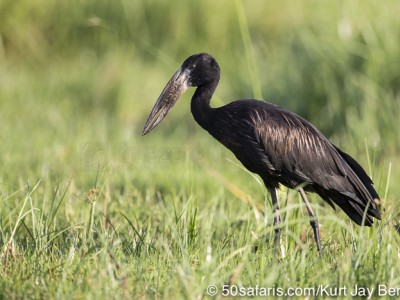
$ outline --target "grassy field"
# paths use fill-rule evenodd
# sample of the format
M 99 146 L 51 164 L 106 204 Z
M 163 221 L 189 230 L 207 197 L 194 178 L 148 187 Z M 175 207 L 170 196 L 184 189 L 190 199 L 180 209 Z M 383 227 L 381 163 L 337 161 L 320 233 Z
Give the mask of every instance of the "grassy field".
M 370 288 L 374 297 L 387 298 L 390 292 L 400 295 L 400 280 L 400 238 L 398 233 L 400 181 L 400 137 L 398 133 L 400 109 L 400 25 L 398 1 L 231 1 L 98 1 L 1 0 L 0 9 L 0 299 L 112 299 L 181 298 L 198 299 L 211 297 L 216 286 L 218 299 L 227 292 L 223 285 L 230 279 L 233 284 L 228 291 L 231 296 L 242 294 L 263 296 L 262 288 L 270 288 L 269 295 L 285 297 L 292 292 L 314 299 L 314 294 L 350 297 L 356 287 L 359 297 Z M 324 256 L 318 257 L 306 211 L 297 193 L 282 188 L 278 193 L 284 219 L 280 257 L 273 248 L 273 231 L 270 200 L 260 180 L 242 168 L 232 154 L 212 138 L 195 123 L 189 110 L 190 92 L 184 96 L 161 125 L 146 137 L 140 136 L 147 116 L 166 82 L 188 55 L 205 51 L 210 53 L 220 62 L 222 77 L 212 104 L 217 107 L 236 99 L 250 97 L 262 98 L 290 109 L 311 121 L 337 145 L 357 159 L 371 176 L 382 199 L 382 220 L 369 229 L 354 225 L 341 211 L 334 211 L 316 196 L 309 196 L 320 219 Z

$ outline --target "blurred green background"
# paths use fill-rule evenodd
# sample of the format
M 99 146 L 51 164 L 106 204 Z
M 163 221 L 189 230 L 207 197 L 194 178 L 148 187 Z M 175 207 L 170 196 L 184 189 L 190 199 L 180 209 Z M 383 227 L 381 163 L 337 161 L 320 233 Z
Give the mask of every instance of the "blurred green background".
M 206 169 L 211 166 L 255 199 L 264 199 L 264 189 L 235 165 L 225 160 L 235 158 L 199 127 L 192 118 L 189 107 L 191 92 L 184 96 L 161 125 L 148 136 L 142 138 L 141 133 L 148 114 L 167 81 L 188 55 L 200 52 L 209 52 L 218 60 L 222 71 L 220 84 L 211 105 L 220 106 L 239 98 L 260 98 L 287 108 L 308 119 L 338 146 L 356 158 L 374 178 L 379 192 L 385 201 L 390 219 L 397 214 L 400 139 L 398 132 L 400 109 L 400 2 L 395 0 L 381 1 L 268 1 L 256 0 L 238 1 L 226 0 L 178 1 L 140 0 L 98 1 L 0 0 L 0 7 L 0 202 L 1 244 L 3 248 L 10 237 L 30 240 L 35 229 L 28 230 L 33 215 L 27 218 L 14 237 L 11 233 L 27 190 L 40 181 L 31 209 L 43 217 L 56 231 L 88 219 L 82 210 L 89 212 L 86 194 L 92 188 L 99 188 L 103 207 L 94 222 L 102 223 L 101 215 L 107 215 L 114 223 L 121 219 L 120 211 L 137 216 L 137 220 L 147 220 L 160 213 L 157 200 L 150 201 L 159 193 L 184 202 L 193 194 L 206 206 L 225 193 L 223 185 L 209 176 Z M 238 217 L 243 207 L 237 199 L 231 200 L 239 203 L 236 208 Z M 17 298 L 5 280 L 2 286 Z M 56 214 L 52 204 L 61 202 Z M 61 198 L 63 190 L 67 190 L 68 199 Z M 204 219 L 209 211 L 201 206 Z M 147 204 L 154 211 L 144 211 Z M 13 282 L 11 271 L 6 277 Z M 224 199 L 234 198 L 228 193 Z M 27 252 L 32 251 L 27 241 Z
M 222 68 L 222 78 L 212 104 L 218 107 L 235 99 L 257 97 L 281 105 L 307 118 L 340 147 L 357 157 L 366 165 L 366 147 L 378 159 L 377 168 L 387 168 L 388 163 L 396 160 L 400 145 L 400 137 L 397 132 L 400 103 L 399 47 L 400 21 L 395 13 L 400 5 L 394 0 L 384 5 L 371 1 L 197 1 L 172 3 L 160 1 L 86 1 L 82 2 L 18 1 L 2 0 L 0 6 L 0 115 L 2 127 L 0 138 L 2 145 L 1 160 L 5 174 L 2 183 L 14 186 L 17 178 L 40 177 L 38 170 L 47 170 L 75 178 L 83 160 L 96 168 L 97 161 L 88 162 L 98 147 L 102 167 L 109 164 L 113 157 L 103 157 L 104 148 L 114 150 L 124 143 L 128 158 L 142 162 L 142 150 L 148 147 L 186 147 L 201 152 L 211 145 L 218 152 L 222 149 L 201 131 L 190 115 L 189 106 L 190 93 L 183 98 L 163 125 L 147 138 L 140 137 L 143 125 L 152 106 L 170 76 L 190 54 L 206 51 L 214 55 Z M 208 156 L 209 163 L 217 158 Z

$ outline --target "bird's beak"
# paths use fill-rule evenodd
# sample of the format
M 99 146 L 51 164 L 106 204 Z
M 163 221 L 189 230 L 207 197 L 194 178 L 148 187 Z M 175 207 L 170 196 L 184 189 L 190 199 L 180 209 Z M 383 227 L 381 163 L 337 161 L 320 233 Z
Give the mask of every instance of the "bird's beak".
M 152 110 L 148 118 L 143 131 L 142 135 L 146 135 L 164 119 L 168 112 L 188 88 L 189 86 L 188 82 L 189 74 L 188 70 L 183 70 L 181 67 L 172 77 L 167 84 L 159 97 Z

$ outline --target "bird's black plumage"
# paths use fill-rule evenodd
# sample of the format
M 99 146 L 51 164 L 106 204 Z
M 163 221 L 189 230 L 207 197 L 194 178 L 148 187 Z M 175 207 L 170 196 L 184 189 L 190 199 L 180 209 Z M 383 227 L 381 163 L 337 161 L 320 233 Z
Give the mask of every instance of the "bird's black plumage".
M 262 177 L 267 187 L 272 188 L 277 188 L 279 183 L 293 189 L 304 184 L 304 190 L 317 193 L 334 208 L 334 203 L 343 209 L 353 221 L 361 225 L 366 210 L 364 225 L 372 225 L 373 217 L 380 218 L 374 199 L 379 198 L 372 186 L 372 182 L 360 165 L 347 154 L 341 151 L 330 142 L 311 124 L 302 118 L 280 107 L 261 101 L 248 99 L 236 101 L 213 111 L 215 122 L 205 128 L 218 140 L 234 153 L 246 168 Z
M 301 117 L 279 106 L 258 100 L 250 99 L 238 100 L 218 108 L 210 108 L 210 100 L 220 79 L 220 69 L 214 58 L 205 52 L 189 57 L 167 85 L 157 102 L 145 126 L 144 135 L 162 121 L 168 111 L 188 87 L 197 87 L 191 102 L 191 111 L 196 121 L 215 138 L 234 153 L 237 158 L 249 170 L 259 175 L 272 195 L 277 210 L 276 223 L 280 222 L 275 190 L 280 183 L 292 189 L 299 189 L 311 216 L 315 217 L 303 191 L 316 193 L 334 208 L 338 206 L 358 225 L 372 226 L 374 218 L 381 219 L 377 204 L 379 197 L 372 184 L 371 180 L 364 170 L 353 158 L 336 147 L 317 129 L 310 123 Z M 319 240 L 318 225 L 314 220 L 313 228 L 318 244 Z

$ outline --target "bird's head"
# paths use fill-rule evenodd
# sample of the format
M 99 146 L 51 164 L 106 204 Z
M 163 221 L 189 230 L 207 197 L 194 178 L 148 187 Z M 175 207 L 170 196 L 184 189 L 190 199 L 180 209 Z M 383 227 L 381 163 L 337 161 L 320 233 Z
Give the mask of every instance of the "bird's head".
M 189 87 L 198 87 L 215 82 L 218 82 L 220 70 L 218 65 L 214 58 L 209 53 L 201 53 L 190 56 L 186 59 L 178 71 L 174 74 L 165 87 L 154 106 L 148 118 L 143 131 L 143 135 L 148 133 L 160 123 L 164 119 L 168 112 Z

